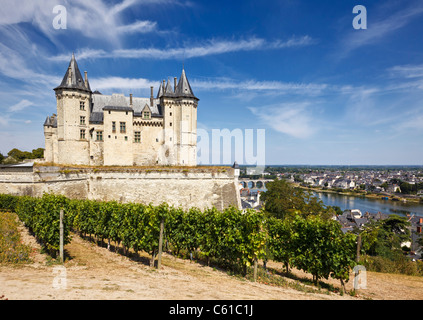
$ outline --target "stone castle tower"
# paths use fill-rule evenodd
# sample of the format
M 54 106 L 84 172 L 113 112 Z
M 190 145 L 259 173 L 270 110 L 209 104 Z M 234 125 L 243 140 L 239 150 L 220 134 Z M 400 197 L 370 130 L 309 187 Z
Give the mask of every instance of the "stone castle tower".
M 71 165 L 73 164 L 103 166 L 179 165 L 184 166 L 195 166 L 197 153 L 197 108 L 199 99 L 194 95 L 184 69 L 179 79 L 175 77 L 173 88 L 170 80 L 161 82 L 156 98 L 153 94 L 154 87 L 150 87 L 150 98 L 133 97 L 131 93 L 128 98 L 122 94 L 104 95 L 97 91 L 92 92 L 88 79 L 87 72 L 82 76 L 73 54 L 67 71 L 60 85 L 54 89 L 57 101 L 57 114 L 48 117 L 44 123 L 45 145 L 44 157 L 46 162 Z

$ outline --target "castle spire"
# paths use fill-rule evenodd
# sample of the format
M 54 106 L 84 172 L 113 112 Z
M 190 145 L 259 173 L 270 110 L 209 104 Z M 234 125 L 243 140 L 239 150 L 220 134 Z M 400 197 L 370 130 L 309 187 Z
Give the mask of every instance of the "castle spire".
M 176 96 L 177 95 L 196 98 L 192 90 L 186 75 L 184 67 L 183 67 L 181 76 L 177 85 L 177 87 L 175 91 Z
M 85 76 L 85 80 L 82 76 L 77 63 L 73 52 L 66 74 L 64 76 L 62 81 L 60 85 L 53 90 L 62 89 L 77 89 L 85 91 L 92 92 L 91 91 L 87 76 Z

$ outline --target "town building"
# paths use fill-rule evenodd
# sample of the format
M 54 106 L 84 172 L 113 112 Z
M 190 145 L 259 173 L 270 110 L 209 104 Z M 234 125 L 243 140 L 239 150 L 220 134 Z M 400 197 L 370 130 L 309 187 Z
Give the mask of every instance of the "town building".
M 92 92 L 86 70 L 83 78 L 73 53 L 67 70 L 60 85 L 54 89 L 57 102 L 57 113 L 47 117 L 44 124 L 45 146 L 44 158 L 46 162 L 65 165 L 120 166 L 169 165 L 180 166 L 197 166 L 197 108 L 199 99 L 195 96 L 189 83 L 184 68 L 179 79 L 174 78 L 173 85 L 169 79 L 161 82 L 156 97 L 153 96 L 154 87 L 150 87 L 150 97 L 134 97 L 131 93 L 128 97 L 121 94 L 104 95 L 97 91 Z

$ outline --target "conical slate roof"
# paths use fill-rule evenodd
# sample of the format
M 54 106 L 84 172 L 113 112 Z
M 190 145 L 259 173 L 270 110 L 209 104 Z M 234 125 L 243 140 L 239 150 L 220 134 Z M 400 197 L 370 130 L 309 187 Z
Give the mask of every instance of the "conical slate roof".
M 156 98 L 160 98 L 163 94 L 164 93 L 164 89 L 162 83 L 161 83 L 158 91 L 157 96 Z
M 174 92 L 171 84 L 170 83 L 169 78 L 168 80 L 165 88 L 165 92 L 163 93 L 168 94 L 173 94 Z
M 87 81 L 87 85 L 85 85 L 85 81 L 83 77 L 82 76 L 75 58 L 74 54 L 72 54 L 72 57 L 65 75 L 60 85 L 53 90 L 55 90 L 64 88 L 71 89 L 77 89 L 91 92 L 90 86 L 88 80 Z
M 169 80 L 167 81 L 166 86 L 164 81 L 164 79 L 162 84 L 160 84 L 160 87 L 156 98 L 160 98 L 161 96 L 172 97 L 186 97 L 193 98 L 199 100 L 199 99 L 195 97 L 192 90 L 188 80 L 184 69 L 183 68 L 181 76 L 178 83 L 175 88 L 172 88 L 172 86 Z
M 178 96 L 183 96 L 196 98 L 192 90 L 188 80 L 186 76 L 185 70 L 183 68 L 182 73 L 176 88 L 175 93 Z

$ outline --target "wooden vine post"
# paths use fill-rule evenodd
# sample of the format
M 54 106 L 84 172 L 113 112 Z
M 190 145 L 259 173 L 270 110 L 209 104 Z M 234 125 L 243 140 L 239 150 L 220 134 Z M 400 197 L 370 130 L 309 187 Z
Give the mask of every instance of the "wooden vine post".
M 64 245 L 64 229 L 63 222 L 64 212 L 62 208 L 60 211 L 60 235 L 59 250 L 60 260 L 63 265 L 64 259 L 63 249 Z
M 254 262 L 254 275 L 253 273 L 254 278 L 254 282 L 256 282 L 257 278 L 258 261 L 257 257 L 255 257 Z
M 160 233 L 159 240 L 158 257 L 158 263 L 157 267 L 160 271 L 161 266 L 162 252 L 163 242 L 164 224 L 164 219 L 162 219 L 160 225 Z

